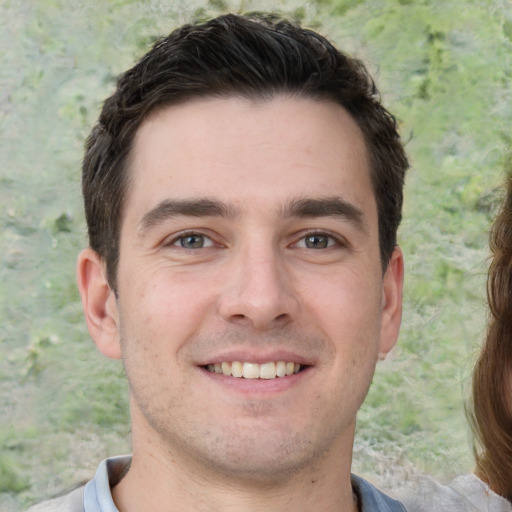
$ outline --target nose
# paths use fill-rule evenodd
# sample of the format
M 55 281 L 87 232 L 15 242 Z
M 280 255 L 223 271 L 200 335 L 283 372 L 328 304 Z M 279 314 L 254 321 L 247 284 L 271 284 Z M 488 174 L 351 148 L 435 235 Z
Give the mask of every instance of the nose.
M 277 249 L 269 247 L 261 248 L 243 249 L 230 263 L 229 269 L 226 269 L 226 277 L 220 297 L 219 309 L 221 315 L 226 322 L 243 326 L 247 326 L 260 330 L 264 330 L 281 327 L 293 321 L 298 315 L 300 301 L 298 295 L 294 293 L 293 280 L 286 266 L 286 262 Z

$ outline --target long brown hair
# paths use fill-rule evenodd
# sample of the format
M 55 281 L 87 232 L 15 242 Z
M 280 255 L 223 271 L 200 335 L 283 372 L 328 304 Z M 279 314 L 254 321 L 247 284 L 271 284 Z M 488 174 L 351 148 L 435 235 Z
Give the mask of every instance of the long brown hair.
M 490 232 L 490 246 L 492 258 L 488 274 L 487 291 L 489 314 L 486 339 L 473 373 L 472 403 L 471 422 L 480 449 L 475 450 L 478 476 L 488 483 L 494 491 L 512 501 L 512 175 L 507 178 L 506 196 Z

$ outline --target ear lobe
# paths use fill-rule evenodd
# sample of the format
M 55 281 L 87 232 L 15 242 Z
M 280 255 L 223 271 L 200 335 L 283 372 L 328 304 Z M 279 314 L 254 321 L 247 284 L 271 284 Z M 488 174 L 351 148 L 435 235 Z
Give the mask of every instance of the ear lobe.
M 397 341 L 401 322 L 402 312 L 403 289 L 404 263 L 403 254 L 400 248 L 396 246 L 393 252 L 383 278 L 382 303 L 381 333 L 380 348 L 379 355 L 383 359 L 388 352 L 393 348 Z
M 121 351 L 119 333 L 119 319 L 115 294 L 111 289 L 106 278 L 106 271 L 104 263 L 97 253 L 89 248 L 82 251 L 79 255 L 77 265 L 77 279 L 83 307 L 89 332 L 100 352 L 107 357 L 117 359 L 121 358 Z

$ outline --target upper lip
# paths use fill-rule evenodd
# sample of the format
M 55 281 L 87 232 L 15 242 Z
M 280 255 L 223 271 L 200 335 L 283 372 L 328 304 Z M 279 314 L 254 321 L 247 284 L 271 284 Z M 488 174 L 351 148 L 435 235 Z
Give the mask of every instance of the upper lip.
M 203 357 L 197 362 L 198 366 L 204 366 L 217 363 L 238 361 L 241 362 L 248 362 L 262 364 L 269 362 L 276 362 L 280 361 L 297 363 L 305 366 L 309 366 L 313 364 L 312 359 L 289 350 L 279 350 L 273 349 L 268 351 L 256 350 L 253 351 L 245 349 L 233 349 L 221 352 L 214 355 Z

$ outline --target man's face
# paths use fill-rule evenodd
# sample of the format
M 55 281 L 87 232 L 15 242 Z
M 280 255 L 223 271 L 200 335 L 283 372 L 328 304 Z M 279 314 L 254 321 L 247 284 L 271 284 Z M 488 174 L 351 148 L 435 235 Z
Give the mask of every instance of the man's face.
M 129 188 L 123 212 L 115 315 L 122 353 L 131 389 L 134 450 L 139 443 L 163 446 L 177 459 L 241 477 L 280 477 L 340 452 L 350 456 L 356 413 L 367 392 L 379 351 L 387 352 L 396 340 L 400 309 L 401 259 L 397 251 L 383 279 L 379 251 L 376 203 L 371 186 L 368 161 L 362 132 L 342 107 L 328 102 L 278 96 L 266 102 L 253 102 L 242 98 L 206 99 L 160 110 L 140 127 L 132 153 Z

